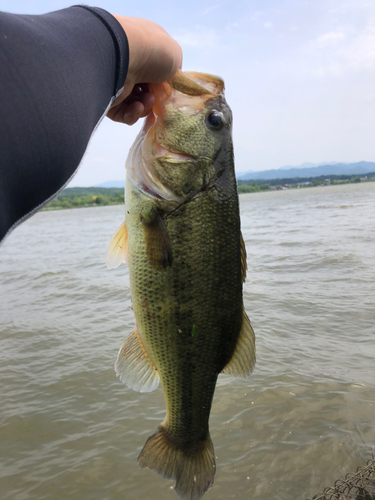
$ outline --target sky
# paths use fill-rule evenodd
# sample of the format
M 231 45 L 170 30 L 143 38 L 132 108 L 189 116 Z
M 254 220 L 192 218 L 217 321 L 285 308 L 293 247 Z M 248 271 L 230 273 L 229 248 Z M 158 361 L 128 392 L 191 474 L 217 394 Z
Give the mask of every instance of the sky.
M 342 1 L 338 0 L 234 0 L 221 1 L 191 0 L 186 2 L 161 0 L 128 2 L 113 0 L 98 0 L 93 4 L 114 13 L 150 19 L 160 24 L 182 47 L 184 56 L 183 69 L 206 72 L 221 76 L 225 80 L 227 101 L 233 111 L 234 123 L 233 135 L 236 171 L 276 169 L 285 166 L 296 166 L 306 162 L 318 163 L 336 161 L 344 162 L 375 161 L 375 0 Z M 69 186 L 90 186 L 111 180 L 121 180 L 125 178 L 124 164 L 128 151 L 140 128 L 140 124 L 130 127 L 112 122 L 105 118 L 92 138 L 79 170 Z M 16 13 L 39 14 L 67 7 L 73 4 L 62 0 L 36 0 L 18 1 L 0 0 L 0 10 Z

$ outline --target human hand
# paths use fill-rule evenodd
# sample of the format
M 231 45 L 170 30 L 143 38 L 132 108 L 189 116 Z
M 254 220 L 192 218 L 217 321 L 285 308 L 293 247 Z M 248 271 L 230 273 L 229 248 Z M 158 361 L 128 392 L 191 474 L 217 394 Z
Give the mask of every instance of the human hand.
M 140 18 L 135 18 L 113 15 L 122 26 L 127 36 L 129 44 L 129 68 L 123 91 L 117 99 L 107 114 L 109 118 L 117 122 L 133 125 L 139 118 L 147 116 L 150 112 L 155 101 L 155 96 L 149 92 L 148 83 L 162 82 L 171 78 L 182 65 L 182 50 L 178 43 L 174 40 L 157 23 Z

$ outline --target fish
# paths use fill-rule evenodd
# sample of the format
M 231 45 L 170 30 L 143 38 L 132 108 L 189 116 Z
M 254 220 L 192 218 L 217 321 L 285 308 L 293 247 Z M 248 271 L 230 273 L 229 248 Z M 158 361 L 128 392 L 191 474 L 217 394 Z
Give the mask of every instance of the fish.
M 130 151 L 126 163 L 125 221 L 111 239 L 106 258 L 108 268 L 116 268 L 123 262 L 128 264 L 133 309 L 136 325 L 120 349 L 115 365 L 116 375 L 129 387 L 140 392 L 151 392 L 161 384 L 166 404 L 166 417 L 146 442 L 138 458 L 139 467 L 153 470 L 163 477 L 175 481 L 175 491 L 182 500 L 200 500 L 213 483 L 216 470 L 214 450 L 209 431 L 209 416 L 218 375 L 222 373 L 244 378 L 250 376 L 255 363 L 255 335 L 243 305 L 243 285 L 246 275 L 246 250 L 240 227 L 240 218 L 232 138 L 232 113 L 225 99 L 223 79 L 203 73 L 178 71 L 171 80 L 149 86 L 157 99 Z

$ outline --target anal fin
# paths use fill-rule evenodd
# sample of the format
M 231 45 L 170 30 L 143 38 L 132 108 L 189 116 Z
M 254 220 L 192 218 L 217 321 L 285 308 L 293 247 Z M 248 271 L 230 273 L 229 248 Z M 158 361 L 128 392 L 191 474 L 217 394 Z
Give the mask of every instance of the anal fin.
M 158 387 L 160 379 L 156 368 L 145 350 L 136 328 L 124 342 L 119 351 L 115 366 L 115 371 L 120 380 L 133 390 L 140 392 L 151 392 Z
M 106 260 L 107 268 L 110 269 L 119 267 L 123 262 L 127 262 L 128 252 L 128 233 L 126 224 L 126 220 L 121 225 L 116 231 L 112 237 L 110 241 L 106 256 Z
M 250 321 L 244 309 L 243 310 L 243 316 L 241 329 L 233 355 L 231 359 L 222 371 L 222 373 L 232 375 L 241 378 L 247 378 L 251 373 L 254 367 L 256 359 L 255 350 L 255 335 L 250 323 Z

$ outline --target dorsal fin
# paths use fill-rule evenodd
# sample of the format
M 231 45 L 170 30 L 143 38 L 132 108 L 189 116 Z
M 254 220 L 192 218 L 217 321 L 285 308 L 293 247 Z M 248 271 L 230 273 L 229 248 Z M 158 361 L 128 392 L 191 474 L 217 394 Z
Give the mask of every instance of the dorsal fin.
M 241 378 L 247 378 L 251 373 L 254 367 L 256 359 L 255 352 L 255 335 L 250 323 L 250 321 L 245 311 L 243 309 L 243 317 L 241 329 L 234 353 L 231 359 L 222 371 L 222 373 L 232 375 Z

